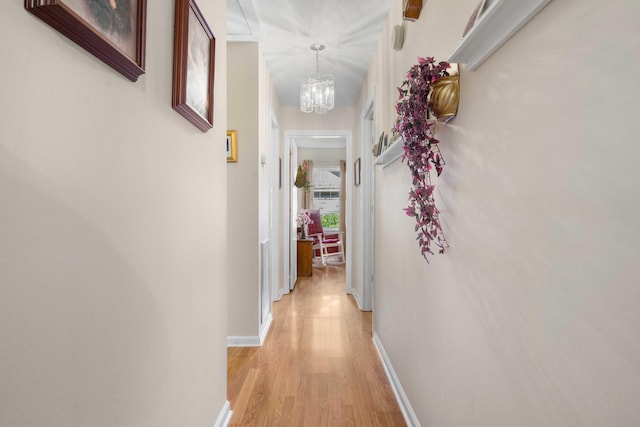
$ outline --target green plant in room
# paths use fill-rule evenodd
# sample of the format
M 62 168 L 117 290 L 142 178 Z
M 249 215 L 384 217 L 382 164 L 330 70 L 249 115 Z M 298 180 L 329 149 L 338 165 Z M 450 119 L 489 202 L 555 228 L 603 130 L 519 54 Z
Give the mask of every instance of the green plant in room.
M 436 206 L 434 196 L 435 185 L 432 184 L 430 173 L 434 168 L 438 176 L 442 173 L 444 162 L 438 145 L 439 141 L 435 138 L 432 129 L 433 123 L 427 120 L 429 107 L 429 95 L 433 84 L 437 79 L 448 75 L 449 64 L 445 62 L 436 63 L 432 57 L 419 59 L 417 64 L 412 67 L 406 75 L 406 79 L 398 89 L 399 97 L 396 106 L 397 118 L 394 130 L 402 136 L 404 143 L 403 161 L 407 162 L 412 174 L 412 185 L 409 195 L 409 205 L 405 210 L 407 215 L 415 218 L 416 222 L 415 230 L 418 234 L 417 239 L 423 256 L 428 263 L 427 254 L 434 254 L 434 245 L 442 255 L 449 246 L 445 238 L 439 218 L 439 211 Z
M 334 213 L 328 213 L 321 216 L 321 221 L 323 228 L 338 228 L 339 222 L 338 214 Z

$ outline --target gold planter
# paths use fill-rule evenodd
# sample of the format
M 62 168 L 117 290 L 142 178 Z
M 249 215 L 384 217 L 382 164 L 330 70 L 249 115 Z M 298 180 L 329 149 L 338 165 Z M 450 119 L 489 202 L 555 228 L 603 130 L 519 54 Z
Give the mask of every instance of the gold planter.
M 432 90 L 429 96 L 429 108 L 435 118 L 441 122 L 447 122 L 456 117 L 458 108 L 460 92 L 459 83 L 459 74 L 441 77 L 432 84 Z

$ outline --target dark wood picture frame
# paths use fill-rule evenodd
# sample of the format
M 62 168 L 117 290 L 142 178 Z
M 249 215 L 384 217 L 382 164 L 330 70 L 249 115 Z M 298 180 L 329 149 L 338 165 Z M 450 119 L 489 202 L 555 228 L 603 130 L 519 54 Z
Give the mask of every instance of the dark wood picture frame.
M 145 71 L 146 17 L 146 0 L 130 0 L 128 4 L 132 5 L 130 11 L 120 12 L 116 19 L 114 10 L 101 9 L 97 0 L 92 0 L 82 4 L 76 1 L 60 0 L 24 0 L 25 9 L 45 22 L 130 80 L 135 82 Z M 126 37 L 130 46 L 135 52 L 131 54 L 126 53 L 125 49 L 118 45 L 119 41 L 116 36 L 100 28 L 101 23 L 105 26 L 111 23 L 117 19 L 120 25 L 110 28 L 117 28 L 121 34 L 126 31 Z M 135 16 L 126 16 L 130 13 L 135 13 Z
M 212 32 L 194 0 L 176 0 L 175 21 L 172 108 L 205 133 L 213 127 L 215 48 L 215 38 Z M 203 80 L 203 76 L 206 81 L 206 88 Z
M 354 186 L 356 186 L 356 187 L 360 185 L 361 177 L 361 158 L 358 158 L 354 163 Z
M 403 19 L 409 21 L 415 21 L 419 18 L 422 7 L 422 0 L 403 0 Z

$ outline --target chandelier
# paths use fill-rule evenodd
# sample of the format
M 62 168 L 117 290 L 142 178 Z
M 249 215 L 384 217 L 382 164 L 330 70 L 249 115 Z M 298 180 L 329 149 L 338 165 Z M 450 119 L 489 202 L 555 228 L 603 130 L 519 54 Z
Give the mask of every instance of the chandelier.
M 307 113 L 315 112 L 319 114 L 324 114 L 328 111 L 334 109 L 334 80 L 333 76 L 328 74 L 322 75 L 319 74 L 318 58 L 319 51 L 324 50 L 325 46 L 321 44 L 314 44 L 309 47 L 316 52 L 316 72 L 309 75 L 308 78 L 302 80 L 300 87 L 300 111 Z

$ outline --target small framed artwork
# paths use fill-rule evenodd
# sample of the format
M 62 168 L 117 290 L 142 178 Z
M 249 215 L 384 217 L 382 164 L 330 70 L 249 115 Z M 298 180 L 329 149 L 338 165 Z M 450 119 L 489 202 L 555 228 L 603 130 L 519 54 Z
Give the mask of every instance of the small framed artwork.
M 279 157 L 279 189 L 283 188 L 282 187 L 283 176 L 282 165 L 282 159 L 283 158 Z
M 215 61 L 215 38 L 207 23 L 194 0 L 176 0 L 174 46 L 174 55 L 172 107 L 179 113 L 203 132 L 208 131 L 213 125 L 214 75 Z
M 145 62 L 146 22 L 146 0 L 25 0 L 24 5 L 25 9 L 39 18 L 130 80 L 137 81 L 138 77 L 144 73 Z
M 361 171 L 361 158 L 358 158 L 354 163 L 354 186 L 356 186 L 356 187 L 360 185 Z
M 552 0 L 503 1 L 495 0 L 476 0 L 476 5 L 468 20 L 463 32 L 463 37 L 459 44 L 449 56 L 446 62 L 466 64 L 469 71 L 473 71 L 478 67 Z
M 226 143 L 227 162 L 238 162 L 237 151 L 237 134 L 236 130 L 227 130 Z
M 479 0 L 473 12 L 468 20 L 467 24 L 463 32 L 463 37 L 466 36 L 469 31 L 473 28 L 487 8 L 491 1 L 483 0 Z

